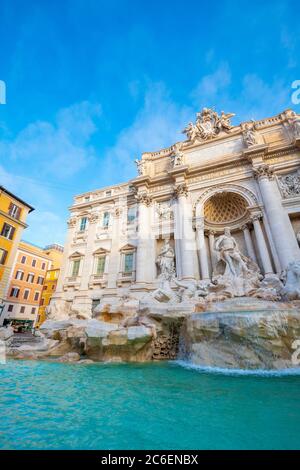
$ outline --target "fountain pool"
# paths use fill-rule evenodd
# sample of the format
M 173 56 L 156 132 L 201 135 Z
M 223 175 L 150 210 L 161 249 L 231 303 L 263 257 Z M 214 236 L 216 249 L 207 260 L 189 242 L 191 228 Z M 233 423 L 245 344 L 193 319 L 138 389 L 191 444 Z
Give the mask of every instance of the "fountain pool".
M 110 364 L 74 365 L 42 361 L 9 361 L 0 367 L 0 449 L 203 449 L 300 449 L 300 372 L 288 370 L 284 373 L 268 374 L 225 373 L 188 367 L 183 363 Z

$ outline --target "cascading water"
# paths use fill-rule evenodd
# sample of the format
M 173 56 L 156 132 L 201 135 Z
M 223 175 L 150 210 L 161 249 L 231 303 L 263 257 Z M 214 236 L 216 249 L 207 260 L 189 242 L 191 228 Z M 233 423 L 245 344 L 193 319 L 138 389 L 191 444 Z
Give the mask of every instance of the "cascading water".
M 223 369 L 266 370 L 292 369 L 300 366 L 294 360 L 294 351 L 293 346 L 300 337 L 300 309 L 272 308 L 265 308 L 249 310 L 242 310 L 220 311 L 201 313 L 194 313 L 186 318 L 182 327 L 179 342 L 178 360 L 190 364 L 202 367 L 219 368 Z

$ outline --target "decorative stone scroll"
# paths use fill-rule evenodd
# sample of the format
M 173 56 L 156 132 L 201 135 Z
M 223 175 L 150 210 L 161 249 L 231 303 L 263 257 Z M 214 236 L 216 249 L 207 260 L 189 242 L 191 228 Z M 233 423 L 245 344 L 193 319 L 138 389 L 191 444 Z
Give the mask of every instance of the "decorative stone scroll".
M 199 113 L 197 113 L 196 124 L 190 122 L 187 126 L 182 132 L 186 135 L 189 141 L 193 142 L 197 139 L 206 141 L 215 137 L 222 131 L 229 132 L 232 127 L 230 120 L 236 114 L 230 113 L 226 114 L 223 110 L 220 115 L 212 109 L 205 108 Z
M 264 178 L 273 179 L 274 177 L 274 169 L 267 165 L 261 165 L 254 169 L 254 175 L 256 179 Z
M 182 196 L 187 197 L 188 195 L 188 188 L 186 184 L 187 183 L 180 183 L 174 187 L 174 196 L 175 198 L 182 197 Z
M 286 198 L 296 197 L 300 195 L 300 175 L 296 173 L 294 174 L 290 174 L 279 177 L 279 186 L 283 197 Z
M 77 222 L 77 221 L 76 217 L 71 217 L 67 222 L 68 227 L 71 228 L 75 227 Z
M 147 192 L 142 192 L 144 193 L 137 193 L 135 196 L 135 200 L 136 198 L 137 202 L 143 204 L 147 206 L 150 206 L 152 202 L 152 198 L 151 197 Z

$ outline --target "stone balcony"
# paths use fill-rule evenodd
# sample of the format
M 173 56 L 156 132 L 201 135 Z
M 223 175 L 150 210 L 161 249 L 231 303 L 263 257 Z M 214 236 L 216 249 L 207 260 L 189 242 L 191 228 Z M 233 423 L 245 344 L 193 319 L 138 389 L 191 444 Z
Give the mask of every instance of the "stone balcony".
M 102 273 L 104 274 L 92 274 L 90 277 L 89 284 L 89 288 L 95 288 L 99 287 L 101 288 L 106 286 L 107 284 L 107 273 Z

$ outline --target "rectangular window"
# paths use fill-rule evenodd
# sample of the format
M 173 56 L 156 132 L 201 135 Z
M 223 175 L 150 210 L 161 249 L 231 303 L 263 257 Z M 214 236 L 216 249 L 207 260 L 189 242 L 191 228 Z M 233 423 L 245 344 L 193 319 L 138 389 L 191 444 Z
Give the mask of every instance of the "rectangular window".
M 18 298 L 20 290 L 18 287 L 13 287 L 11 290 L 10 296 L 13 297 Z
M 78 259 L 73 261 L 72 272 L 72 277 L 77 277 L 79 273 L 80 261 L 80 259 Z
M 34 301 L 38 301 L 39 300 L 39 296 L 40 294 L 37 290 L 34 295 Z
M 18 219 L 20 218 L 21 208 L 16 205 L 12 203 L 11 203 L 9 207 L 9 215 L 12 217 L 16 219 Z
M 45 270 L 46 265 L 47 264 L 43 262 L 41 268 L 43 270 Z
M 29 273 L 27 277 L 27 282 L 32 283 L 34 282 L 34 274 L 30 273 Z
M 31 310 L 31 314 L 35 314 L 36 313 L 36 309 L 34 306 Z
M 41 306 L 45 305 L 44 304 L 44 298 L 42 298 L 41 301 Z
M 127 273 L 132 273 L 133 267 L 133 253 L 127 253 L 126 255 L 125 253 L 124 266 L 124 272 Z
M 25 264 L 26 262 L 26 256 L 22 256 L 21 261 L 22 264 Z
M 97 267 L 96 274 L 99 275 L 103 275 L 104 273 L 105 267 L 105 263 L 106 257 L 104 254 L 103 256 L 99 256 L 97 260 Z
M 8 312 L 12 312 L 13 310 L 13 308 L 14 306 L 10 304 L 8 307 Z
M 23 280 L 24 274 L 24 272 L 20 270 L 17 270 L 16 274 L 15 279 L 19 280 Z
M 105 193 L 106 197 L 110 197 L 112 195 L 112 191 L 111 190 L 107 190 Z
M 42 276 L 38 276 L 37 280 L 37 284 L 43 285 L 44 281 L 44 278 Z
M 0 249 L 0 264 L 4 265 L 7 257 L 8 252 L 5 250 L 1 248 Z
M 20 313 L 25 313 L 25 306 L 21 306 L 20 311 Z
M 109 225 L 110 216 L 109 212 L 105 212 L 103 215 L 103 227 L 108 227 Z
M 33 259 L 31 264 L 33 268 L 34 267 L 36 266 L 36 261 L 37 260 Z
M 87 221 L 87 217 L 83 217 L 82 219 L 81 217 L 80 224 L 80 229 L 78 230 L 82 231 L 85 231 L 86 229 Z
M 30 291 L 29 289 L 25 289 L 24 291 L 23 298 L 25 300 L 27 300 L 29 297 Z
M 6 223 L 4 223 L 2 228 L 1 235 L 2 236 L 10 240 L 12 240 L 14 235 L 15 229 L 14 227 Z
M 136 218 L 136 207 L 129 207 L 128 210 L 127 215 L 127 219 L 128 223 L 132 223 Z

